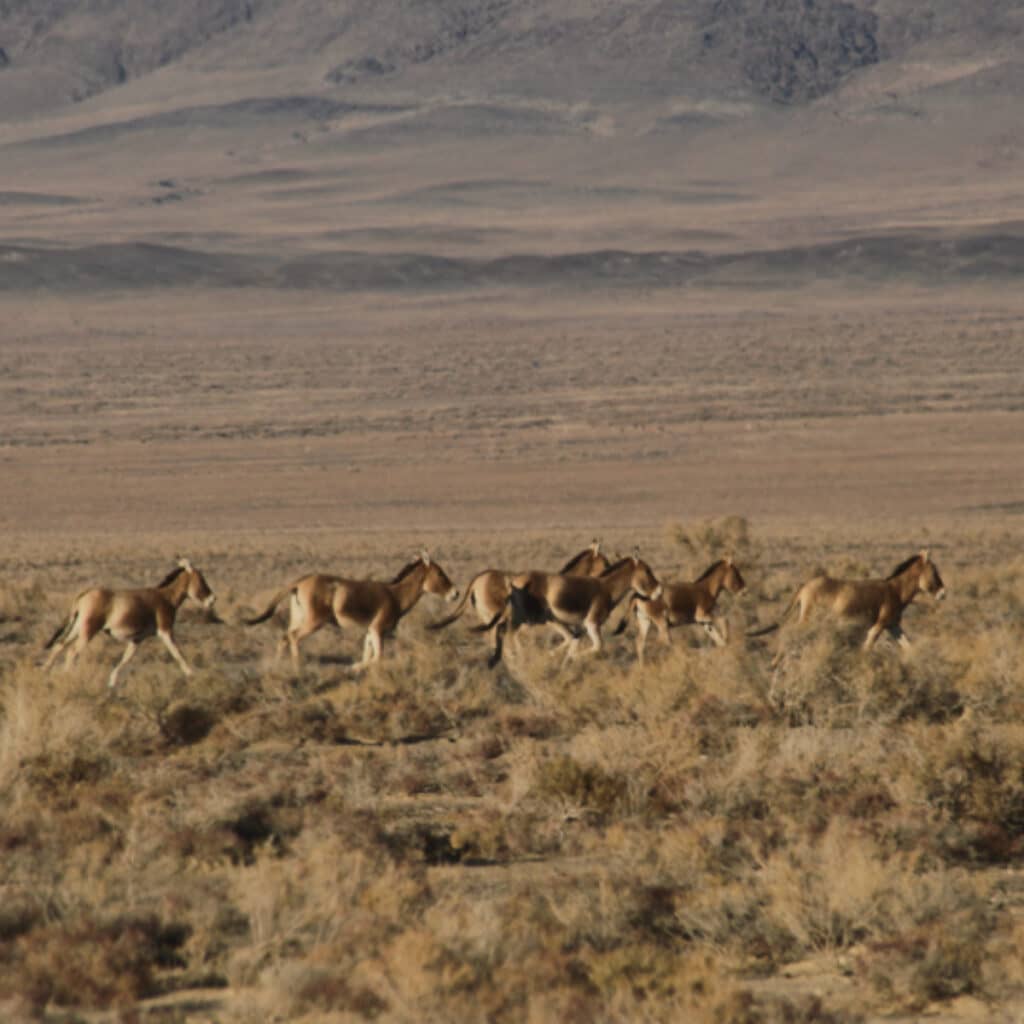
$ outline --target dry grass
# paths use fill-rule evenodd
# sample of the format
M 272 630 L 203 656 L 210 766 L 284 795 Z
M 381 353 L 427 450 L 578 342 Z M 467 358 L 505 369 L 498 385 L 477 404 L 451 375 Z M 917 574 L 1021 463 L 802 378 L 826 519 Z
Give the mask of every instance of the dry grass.
M 0 600 L 15 628 L 0 648 L 0 845 L 3 849 L 0 992 L 10 1016 L 58 1020 L 64 1007 L 168 1020 L 167 994 L 221 986 L 209 1010 L 215 1020 L 334 1019 L 857 1021 L 968 996 L 1006 1007 L 1019 1005 L 1024 815 L 1019 616 L 1024 562 L 1000 560 L 1001 537 L 948 538 L 936 555 L 952 594 L 945 608 L 922 601 L 907 614 L 917 647 L 905 658 L 889 643 L 868 655 L 823 628 L 785 639 L 791 653 L 778 673 L 768 667 L 771 649 L 742 643 L 743 626 L 767 616 L 810 563 L 838 564 L 832 536 L 762 537 L 746 522 L 678 523 L 642 540 L 654 565 L 698 564 L 730 547 L 754 592 L 727 605 L 734 640 L 721 652 L 685 632 L 638 669 L 629 642 L 614 641 L 605 655 L 564 664 L 543 634 L 530 634 L 497 673 L 485 669 L 483 642 L 458 625 L 438 636 L 424 632 L 428 602 L 403 624 L 381 667 L 355 680 L 346 667 L 361 638 L 326 631 L 310 642 L 310 666 L 298 677 L 270 663 L 273 627 L 213 626 L 183 614 L 179 640 L 199 671 L 186 685 L 157 643 L 145 645 L 114 699 L 104 699 L 103 681 L 116 649 L 100 639 L 72 673 L 41 674 L 37 649 L 75 590 L 115 563 L 127 579 L 149 580 L 162 565 L 99 545 L 70 570 L 57 552 L 24 584 L 7 579 Z M 192 550 L 234 621 L 264 593 L 269 577 L 304 570 L 316 538 L 280 547 L 210 537 Z M 462 581 L 484 562 L 557 564 L 575 544 L 566 538 L 520 535 L 493 551 L 437 540 L 438 557 Z M 346 538 L 349 561 L 390 571 L 412 541 Z M 914 542 L 878 538 L 845 549 L 851 565 L 884 568 Z M 804 963 L 818 964 L 835 983 L 815 995 L 786 977 Z

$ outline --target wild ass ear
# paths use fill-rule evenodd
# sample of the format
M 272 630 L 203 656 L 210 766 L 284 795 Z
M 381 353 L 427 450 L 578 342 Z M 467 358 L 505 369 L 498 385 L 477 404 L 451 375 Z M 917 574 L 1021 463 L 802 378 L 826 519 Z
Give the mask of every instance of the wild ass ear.
M 431 558 L 429 553 L 427 549 L 423 548 L 420 553 L 420 557 L 425 567 L 429 567 L 431 563 Z
M 601 540 L 598 538 L 592 539 L 591 548 L 592 553 L 596 556 L 600 554 L 600 550 Z
M 731 566 L 733 565 L 733 552 L 727 552 L 724 557 L 723 560 L 726 565 Z
M 640 550 L 638 545 L 633 548 L 631 557 L 635 562 L 640 560 Z
M 193 567 L 188 558 L 178 555 L 180 556 L 176 556 L 176 564 L 182 569 L 188 572 L 194 572 Z
M 920 557 L 923 562 L 927 563 L 930 559 L 930 552 L 928 548 L 923 548 L 920 553 Z

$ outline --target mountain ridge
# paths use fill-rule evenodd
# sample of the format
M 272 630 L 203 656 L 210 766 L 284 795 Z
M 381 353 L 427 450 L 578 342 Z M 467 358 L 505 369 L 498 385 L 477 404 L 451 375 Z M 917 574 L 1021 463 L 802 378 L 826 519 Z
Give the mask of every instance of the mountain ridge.
M 452 85 L 486 94 L 488 86 L 513 94 L 626 101 L 683 93 L 799 106 L 834 93 L 847 80 L 879 64 L 896 62 L 932 47 L 997 52 L 1023 31 L 1024 13 L 1012 0 L 766 0 L 704 0 L 684 5 L 653 0 L 624 5 L 598 0 L 580 0 L 567 11 L 553 0 L 439 0 L 428 5 L 408 0 L 358 0 L 340 5 L 313 0 L 193 0 L 157 8 L 141 0 L 7 0 L 0 8 L 0 116 L 57 109 L 177 65 L 197 70 L 227 68 L 265 71 L 290 64 L 306 68 L 311 86 L 384 88 Z

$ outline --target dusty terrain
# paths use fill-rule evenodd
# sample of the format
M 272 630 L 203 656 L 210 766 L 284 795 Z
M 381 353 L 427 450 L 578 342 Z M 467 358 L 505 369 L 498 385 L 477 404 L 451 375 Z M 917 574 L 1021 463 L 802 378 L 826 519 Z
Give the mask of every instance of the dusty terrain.
M 1019 1021 L 1022 1010 L 1024 763 L 1020 731 L 1024 394 L 1024 158 L 1020 6 L 1005 1 L 634 4 L 362 3 L 193 1 L 162 13 L 142 2 L 15 3 L 0 22 L 0 1013 L 5 1019 L 190 1021 L 355 1020 Z M 495 672 L 465 624 L 427 633 L 440 608 L 425 598 L 386 647 L 386 663 L 354 679 L 359 637 L 323 631 L 299 674 L 270 659 L 279 625 L 241 626 L 281 584 L 315 568 L 387 579 L 426 544 L 461 586 L 485 566 L 554 568 L 597 535 L 613 553 L 636 545 L 665 579 L 692 578 L 727 552 L 741 563 L 750 592 L 722 603 L 732 631 L 725 651 L 685 633 L 637 668 L 630 636 L 568 666 L 536 635 Z M 207 572 L 227 625 L 182 611 L 178 639 L 198 673 L 186 684 L 155 641 L 145 644 L 114 699 L 101 699 L 117 645 L 100 637 L 73 672 L 42 673 L 42 647 L 81 588 L 156 583 L 181 552 Z M 922 598 L 906 614 L 915 650 L 860 652 L 857 631 L 783 633 L 788 658 L 773 672 L 774 640 L 745 643 L 743 629 L 770 621 L 811 571 L 880 576 L 927 545 L 951 593 L 944 606 Z
M 550 524 L 584 531 L 656 526 L 670 519 L 735 514 L 758 520 L 877 522 L 905 531 L 930 521 L 968 521 L 1018 511 L 1024 366 L 1020 359 L 1022 303 L 999 293 L 947 299 L 938 310 L 928 295 L 803 296 L 800 305 L 774 295 L 639 296 L 539 299 L 507 293 L 488 299 L 369 299 L 171 292 L 151 297 L 75 298 L 37 304 L 14 298 L 0 303 L 10 330 L 1 343 L 5 494 L 2 525 L 9 534 L 165 530 L 170 532 L 292 529 L 466 531 L 487 535 Z

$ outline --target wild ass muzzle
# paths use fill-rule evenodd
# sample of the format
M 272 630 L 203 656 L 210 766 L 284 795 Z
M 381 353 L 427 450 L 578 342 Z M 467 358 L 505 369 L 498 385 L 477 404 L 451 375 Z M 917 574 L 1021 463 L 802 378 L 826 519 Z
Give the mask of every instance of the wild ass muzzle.
M 822 573 L 815 575 L 800 587 L 777 622 L 747 633 L 747 637 L 759 637 L 778 630 L 795 610 L 799 609 L 796 625 L 803 625 L 814 610 L 820 610 L 839 620 L 862 620 L 870 624 L 862 646 L 864 650 L 870 649 L 884 630 L 905 649 L 910 647 L 910 641 L 901 625 L 902 614 L 919 593 L 927 593 L 939 600 L 945 599 L 945 585 L 928 549 L 924 550 L 900 563 L 885 579 L 850 580 L 834 578 Z M 778 665 L 783 655 L 781 646 L 772 663 Z
M 156 587 L 136 589 L 91 588 L 77 595 L 66 619 L 47 642 L 44 649 L 52 649 L 43 666 L 48 671 L 62 651 L 67 650 L 63 668 L 69 668 L 96 634 L 102 631 L 127 645 L 121 658 L 110 674 L 107 687 L 115 688 L 120 672 L 131 659 L 142 641 L 154 634 L 160 639 L 185 676 L 190 677 L 193 673 L 173 638 L 173 628 L 178 609 L 188 597 L 208 610 L 210 621 L 221 622 L 213 610 L 215 597 L 202 573 L 185 558 L 179 558 L 177 566 Z
M 671 629 L 683 625 L 701 625 L 716 646 L 725 646 L 728 636 L 727 620 L 714 614 L 717 600 L 723 589 L 734 595 L 743 593 L 747 585 L 730 555 L 713 563 L 702 575 L 692 582 L 666 583 L 658 597 L 648 598 L 638 595 L 631 597 L 629 611 L 634 614 L 638 628 L 636 646 L 638 662 L 643 665 L 646 639 L 652 624 L 656 627 L 661 638 L 667 645 L 671 644 Z M 624 631 L 630 619 L 627 612 L 615 631 L 616 636 Z
M 268 620 L 284 598 L 289 596 L 289 623 L 276 651 L 279 657 L 285 647 L 290 649 L 293 665 L 297 672 L 301 666 L 299 646 L 302 640 L 329 623 L 339 627 L 358 627 L 366 629 L 362 659 L 352 667 L 356 672 L 381 659 L 382 637 L 393 631 L 401 619 L 410 612 L 425 592 L 453 600 L 458 598 L 458 591 L 440 565 L 425 552 L 408 564 L 389 582 L 322 576 L 306 576 L 277 593 L 263 614 L 245 621 L 248 626 Z

